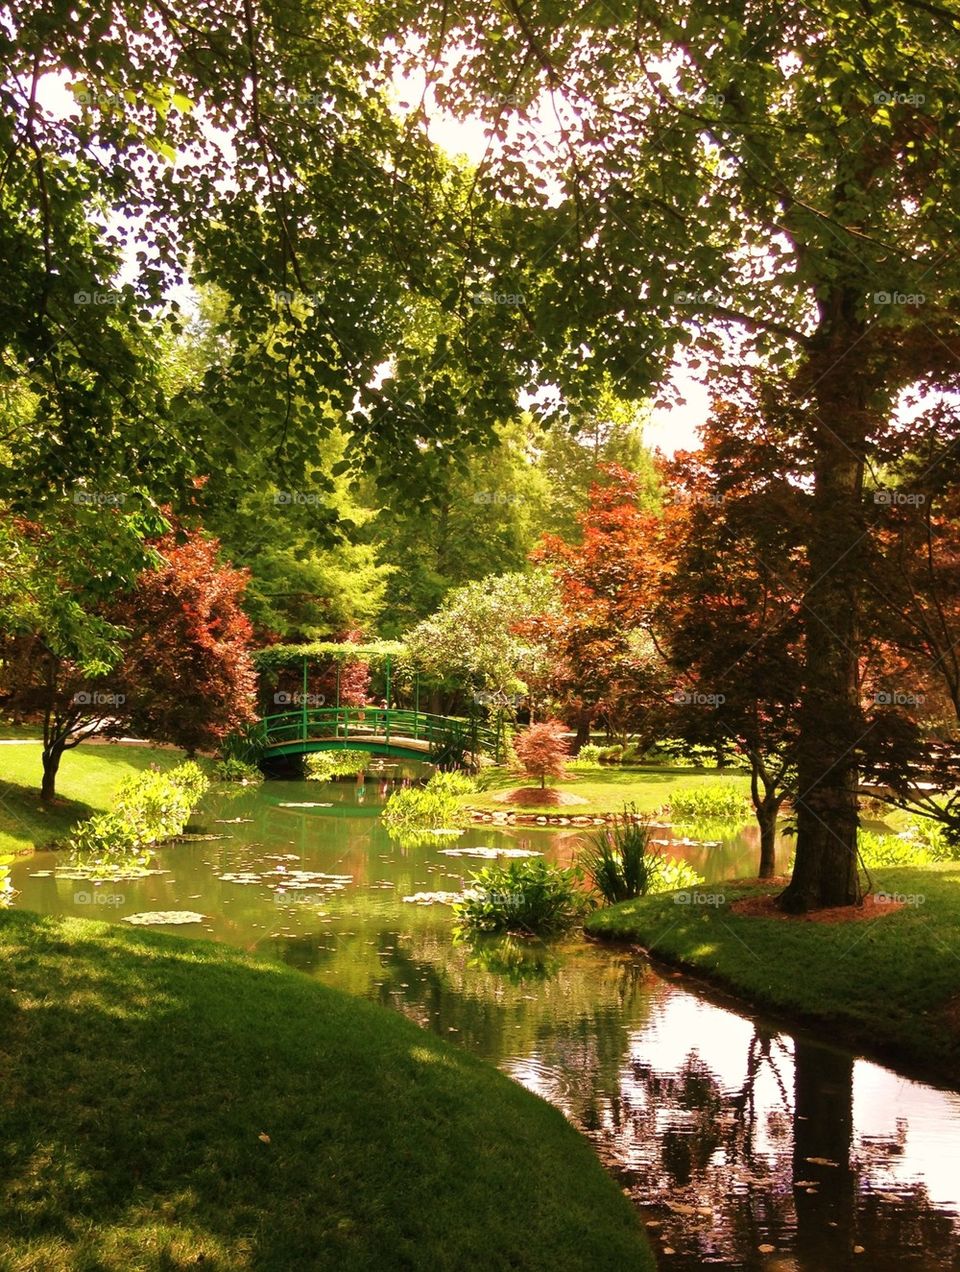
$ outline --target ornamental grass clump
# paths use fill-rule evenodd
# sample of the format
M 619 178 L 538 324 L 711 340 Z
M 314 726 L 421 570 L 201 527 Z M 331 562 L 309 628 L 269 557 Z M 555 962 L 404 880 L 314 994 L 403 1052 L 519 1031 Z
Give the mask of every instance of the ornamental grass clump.
M 658 846 L 651 844 L 649 823 L 638 818 L 633 806 L 627 805 L 618 817 L 591 837 L 580 858 L 580 864 L 596 890 L 608 905 L 653 893 L 694 886 L 703 882 L 702 877 L 682 859 L 665 856 Z

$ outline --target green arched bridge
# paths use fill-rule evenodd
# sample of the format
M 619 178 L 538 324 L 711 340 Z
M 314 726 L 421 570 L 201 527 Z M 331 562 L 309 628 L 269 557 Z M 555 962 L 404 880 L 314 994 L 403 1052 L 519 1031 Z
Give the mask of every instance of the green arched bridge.
M 427 760 L 435 763 L 469 763 L 485 752 L 499 761 L 502 749 L 502 738 L 499 732 L 472 719 L 407 710 L 368 707 L 329 707 L 290 710 L 264 717 L 264 757 L 297 755 L 327 750 L 355 749 L 393 757 Z

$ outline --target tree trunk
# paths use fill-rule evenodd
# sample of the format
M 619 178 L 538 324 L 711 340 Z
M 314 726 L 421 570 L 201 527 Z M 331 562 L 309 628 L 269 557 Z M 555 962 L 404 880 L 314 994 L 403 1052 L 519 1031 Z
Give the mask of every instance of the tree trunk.
M 867 418 L 845 355 L 857 341 L 845 313 L 840 314 L 841 338 L 823 338 L 809 366 L 816 409 L 812 411 L 811 440 L 817 454 L 808 535 L 809 586 L 803 603 L 806 620 L 805 686 L 800 714 L 800 738 L 798 750 L 797 845 L 793 878 L 779 901 L 787 912 L 801 912 L 816 908 L 854 904 L 860 900 L 856 856 L 858 817 L 856 749 L 863 735 L 858 676 L 860 571 L 863 567 L 863 456 Z
M 572 749 L 574 755 L 578 754 L 581 748 L 590 742 L 590 733 L 593 715 L 593 707 L 581 707 L 577 715 L 577 727 Z
M 778 803 L 774 801 L 770 803 L 765 802 L 755 812 L 760 829 L 760 855 L 759 878 L 766 880 L 775 876 L 775 849 L 778 814 Z
M 41 786 L 41 800 L 46 803 L 52 802 L 56 794 L 56 778 L 64 747 L 54 744 L 51 748 L 43 748 L 42 757 L 43 774 Z

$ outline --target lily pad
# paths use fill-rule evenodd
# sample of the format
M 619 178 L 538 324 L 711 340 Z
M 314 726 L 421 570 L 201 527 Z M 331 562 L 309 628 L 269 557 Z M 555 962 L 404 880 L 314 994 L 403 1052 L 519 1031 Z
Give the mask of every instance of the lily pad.
M 138 926 L 165 925 L 180 925 L 202 923 L 205 915 L 190 911 L 178 910 L 176 911 L 166 911 L 144 912 L 123 917 L 123 921 Z
M 496 849 L 488 847 L 479 846 L 462 848 L 440 850 L 441 854 L 456 857 L 467 857 L 485 859 L 495 859 L 499 857 L 512 858 L 525 858 L 543 856 L 541 852 L 526 849 L 512 848 Z

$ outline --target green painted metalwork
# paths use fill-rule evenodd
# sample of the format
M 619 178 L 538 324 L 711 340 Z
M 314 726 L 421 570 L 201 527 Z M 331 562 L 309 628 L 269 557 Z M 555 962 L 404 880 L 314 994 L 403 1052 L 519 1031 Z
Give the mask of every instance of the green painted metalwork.
M 333 749 L 367 750 L 377 754 L 424 759 L 437 763 L 470 761 L 485 752 L 499 762 L 502 739 L 499 731 L 479 724 L 477 720 L 398 709 L 386 709 L 368 706 L 303 709 L 267 715 L 262 722 L 266 739 L 263 755 L 293 755 Z

